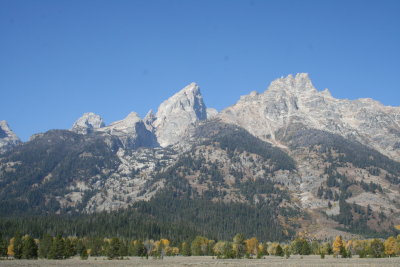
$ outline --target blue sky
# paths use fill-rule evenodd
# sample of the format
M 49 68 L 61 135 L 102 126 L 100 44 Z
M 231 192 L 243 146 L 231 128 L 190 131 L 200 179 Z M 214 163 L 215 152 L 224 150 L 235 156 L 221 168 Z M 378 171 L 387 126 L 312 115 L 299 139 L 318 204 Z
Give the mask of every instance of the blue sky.
M 136 111 L 143 117 L 149 109 L 156 109 L 160 103 L 192 81 L 197 82 L 200 86 L 207 106 L 220 110 L 235 103 L 240 96 L 255 90 L 261 92 L 265 90 L 271 81 L 279 77 L 300 72 L 308 72 L 318 90 L 329 88 L 334 97 L 354 99 L 364 97 L 372 97 L 387 105 L 400 106 L 400 1 L 321 1 L 268 1 L 246 0 L 180 1 L 176 0 L 110 1 L 93 0 L 47 1 L 0 0 L 0 120 L 6 119 L 14 131 L 25 141 L 34 133 L 56 128 L 69 128 L 82 113 L 91 111 L 100 114 L 107 123 L 124 118 L 131 111 Z

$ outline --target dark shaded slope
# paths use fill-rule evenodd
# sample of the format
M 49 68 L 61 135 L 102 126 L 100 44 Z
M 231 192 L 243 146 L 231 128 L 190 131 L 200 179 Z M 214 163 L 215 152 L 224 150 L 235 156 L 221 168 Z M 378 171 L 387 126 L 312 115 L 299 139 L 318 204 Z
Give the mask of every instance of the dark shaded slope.
M 356 141 L 348 139 L 338 135 L 323 131 L 314 129 L 310 129 L 302 125 L 292 125 L 288 130 L 287 128 L 285 135 L 282 139 L 283 142 L 289 145 L 290 149 L 295 149 L 301 147 L 308 147 L 314 149 L 320 153 L 326 153 L 333 149 L 339 154 L 338 161 L 341 163 L 350 163 L 359 168 L 363 168 L 374 167 L 383 169 L 396 176 L 400 176 L 400 163 L 392 160 L 379 152 Z M 278 132 L 277 136 L 283 136 L 283 131 Z
M 251 134 L 243 128 L 230 124 L 223 123 L 216 120 L 212 120 L 200 124 L 195 130 L 194 134 L 194 138 L 198 139 L 200 144 L 206 144 L 216 143 L 220 148 L 225 149 L 232 153 L 236 151 L 240 153 L 245 151 L 247 152 L 256 154 L 262 157 L 266 160 L 271 160 L 274 165 L 274 170 L 293 170 L 296 168 L 294 160 L 289 155 L 279 148 L 275 147 L 270 144 L 259 139 Z
M 69 131 L 57 130 L 53 130 L 37 136 L 32 140 L 18 147 L 0 159 L 3 167 L 0 171 L 0 214 L 5 214 L 17 212 L 25 212 L 35 213 L 45 211 L 56 211 L 60 208 L 54 198 L 57 196 L 62 196 L 68 192 L 68 185 L 74 181 L 87 179 L 96 175 L 104 176 L 102 169 L 113 169 L 118 165 L 118 160 L 113 150 L 118 147 L 118 141 L 114 139 L 109 139 L 107 144 L 105 139 L 99 135 L 80 135 Z

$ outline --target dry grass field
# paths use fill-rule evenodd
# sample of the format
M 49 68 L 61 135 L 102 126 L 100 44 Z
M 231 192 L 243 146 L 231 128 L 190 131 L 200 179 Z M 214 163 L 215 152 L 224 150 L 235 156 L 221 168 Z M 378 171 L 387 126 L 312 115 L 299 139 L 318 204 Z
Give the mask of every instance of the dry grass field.
M 277 257 L 267 257 L 264 259 L 250 259 L 232 260 L 214 259 L 211 257 L 179 257 L 167 257 L 162 260 L 152 259 L 147 260 L 135 257 L 131 257 L 125 260 L 108 260 L 102 257 L 94 258 L 87 260 L 81 260 L 78 258 L 74 258 L 66 260 L 0 260 L 0 266 L 19 267 L 45 267 L 50 266 L 73 267 L 80 266 L 78 267 L 100 266 L 109 267 L 114 266 L 119 267 L 132 266 L 155 267 L 166 266 L 170 267 L 177 266 L 222 266 L 227 267 L 246 266 L 250 267 L 267 266 L 283 266 L 287 267 L 296 266 L 344 266 L 348 267 L 355 266 L 369 266 L 367 267 L 378 266 L 382 267 L 387 266 L 397 267 L 400 266 L 400 258 L 368 259 L 360 259 L 356 257 L 349 259 L 336 259 L 330 256 L 322 259 L 318 256 L 305 256 L 302 258 L 299 256 L 293 256 L 288 259 Z

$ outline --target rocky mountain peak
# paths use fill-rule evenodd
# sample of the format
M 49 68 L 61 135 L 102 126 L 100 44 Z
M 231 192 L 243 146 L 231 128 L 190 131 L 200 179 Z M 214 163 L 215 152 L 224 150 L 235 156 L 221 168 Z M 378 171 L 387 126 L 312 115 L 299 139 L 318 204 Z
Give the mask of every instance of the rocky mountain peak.
M 87 112 L 89 113 L 84 113 L 83 116 L 78 119 L 73 125 L 71 129 L 71 131 L 82 134 L 87 134 L 91 132 L 94 130 L 105 126 L 104 122 L 101 116 L 91 112 Z
M 215 118 L 218 114 L 218 110 L 217 110 L 214 108 L 208 108 L 206 109 L 207 113 L 207 119 L 211 119 Z
M 317 91 L 313 85 L 309 76 L 307 73 L 299 73 L 294 76 L 290 74 L 286 77 L 282 77 L 272 82 L 269 87 L 268 90 L 273 91 L 278 91 L 299 92 L 317 92 Z
M 105 127 L 104 126 L 104 130 L 109 131 L 109 130 L 114 131 L 119 131 L 128 133 L 135 129 L 137 123 L 144 123 L 136 112 L 131 112 L 122 120 L 111 123 L 109 126 Z
M 20 143 L 21 142 L 17 135 L 11 130 L 8 124 L 5 120 L 1 120 L 0 123 L 0 153 L 4 153 L 5 152 L 14 146 Z
M 286 130 L 289 126 L 297 123 L 312 128 L 325 131 L 358 141 L 396 160 L 400 160 L 400 154 L 398 137 L 400 136 L 400 123 L 399 118 L 400 108 L 386 107 L 376 101 L 368 99 L 351 100 L 334 98 L 327 89 L 323 91 L 316 91 L 307 73 L 300 73 L 295 76 L 291 75 L 275 80 L 263 94 L 252 94 L 244 96 L 234 105 L 220 112 L 218 116 L 225 122 L 236 124 L 244 128 L 254 135 L 273 144 L 280 145 L 279 139 L 285 136 Z
M 162 146 L 167 146 L 175 143 L 179 141 L 182 135 L 188 127 L 198 121 L 207 119 L 207 109 L 202 97 L 199 86 L 195 83 L 191 83 L 180 91 L 162 103 L 159 107 L 152 125 L 154 127 L 158 142 Z
M 147 129 L 145 124 L 136 112 L 131 112 L 122 120 L 114 122 L 107 126 L 102 128 L 97 129 L 97 132 L 101 132 L 116 137 L 120 140 L 124 147 L 130 149 L 134 149 L 140 147 L 153 147 L 158 145 L 153 133 Z
M 152 132 L 154 131 L 153 125 L 152 125 L 153 123 L 156 119 L 156 117 L 152 109 L 150 109 L 143 120 L 147 129 Z

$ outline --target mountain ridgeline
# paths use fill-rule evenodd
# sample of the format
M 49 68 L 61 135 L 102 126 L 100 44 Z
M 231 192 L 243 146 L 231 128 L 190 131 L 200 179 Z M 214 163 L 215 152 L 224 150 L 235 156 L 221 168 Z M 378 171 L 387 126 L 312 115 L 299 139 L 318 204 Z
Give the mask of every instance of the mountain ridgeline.
M 239 232 L 265 240 L 289 240 L 296 232 L 307 231 L 313 238 L 324 239 L 339 235 L 384 235 L 396 233 L 396 225 L 400 224 L 400 201 L 397 197 L 400 189 L 400 108 L 385 106 L 371 99 L 347 100 L 335 99 L 328 90 L 317 91 L 306 73 L 274 80 L 264 93 L 253 92 L 249 95 L 241 97 L 237 103 L 219 112 L 205 105 L 198 85 L 192 83 L 161 104 L 156 113 L 150 111 L 143 120 L 133 111 L 125 119 L 106 125 L 101 117 L 93 113 L 86 113 L 74 123 L 70 130 L 53 130 L 32 136 L 29 142 L 22 143 L 3 120 L 0 125 L 0 231 L 7 232 L 18 230 L 34 235 L 62 233 L 66 235 L 97 236 L 126 236 L 138 238 L 155 238 L 166 237 L 180 241 L 190 239 L 199 234 L 218 240 L 227 238 Z M 92 224 L 95 219 L 102 222 Z

